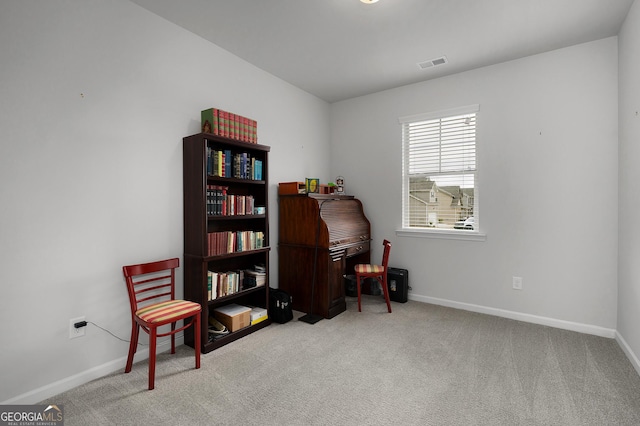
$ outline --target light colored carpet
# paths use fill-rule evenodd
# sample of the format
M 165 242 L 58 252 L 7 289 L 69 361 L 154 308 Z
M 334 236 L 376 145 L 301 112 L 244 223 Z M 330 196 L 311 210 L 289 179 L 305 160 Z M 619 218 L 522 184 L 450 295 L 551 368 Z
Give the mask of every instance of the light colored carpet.
M 393 313 L 388 314 L 382 297 L 364 296 L 362 313 L 357 313 L 357 298 L 347 298 L 347 312 L 312 325 L 297 320 L 301 313 L 287 324 L 275 324 L 202 357 L 202 369 L 194 370 L 193 349 L 182 345 L 175 355 L 159 354 L 154 391 L 147 391 L 147 361 L 136 363 L 131 374 L 115 373 L 41 402 L 64 405 L 66 425 L 396 425 L 640 425 L 640 378 L 614 340 L 417 302 L 392 303 Z

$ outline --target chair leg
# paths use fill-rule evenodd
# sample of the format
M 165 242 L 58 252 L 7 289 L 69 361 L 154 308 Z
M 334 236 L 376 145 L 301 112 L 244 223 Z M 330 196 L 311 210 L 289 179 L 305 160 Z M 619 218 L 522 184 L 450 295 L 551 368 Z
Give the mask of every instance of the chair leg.
M 139 330 L 140 328 L 138 324 L 135 320 L 132 320 L 132 329 L 130 341 L 130 346 L 128 355 L 127 362 L 125 369 L 125 374 L 131 372 L 134 355 L 137 349 L 138 338 L 139 334 Z
M 389 292 L 387 282 L 387 276 L 385 273 L 382 277 L 381 285 L 382 283 L 383 292 L 386 302 L 389 314 L 390 313 L 392 312 L 390 301 Z
M 155 372 L 156 352 L 156 337 L 157 331 L 155 327 L 150 327 L 149 332 L 149 385 L 148 389 L 153 391 L 154 387 Z
M 175 334 L 176 322 L 172 322 L 171 325 L 171 354 L 175 354 Z
M 198 369 L 200 368 L 200 356 L 201 334 L 200 319 L 201 315 L 199 312 L 195 317 L 194 327 L 195 347 L 195 368 Z
M 359 274 L 356 274 L 356 284 L 357 288 L 358 304 L 358 311 L 361 312 L 361 284 L 360 282 L 361 278 Z

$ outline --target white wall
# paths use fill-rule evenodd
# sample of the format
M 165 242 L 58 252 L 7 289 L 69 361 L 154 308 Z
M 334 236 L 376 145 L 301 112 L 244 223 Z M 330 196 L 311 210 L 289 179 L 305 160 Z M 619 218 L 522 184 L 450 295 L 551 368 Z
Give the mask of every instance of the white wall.
M 635 1 L 629 13 L 619 36 L 619 66 L 620 70 L 619 91 L 619 115 L 620 137 L 619 168 L 619 201 L 619 286 L 617 331 L 623 348 L 634 363 L 640 374 L 640 331 L 640 229 L 637 225 L 637 217 L 640 210 L 640 200 L 638 196 L 638 182 L 640 182 L 640 169 L 637 164 L 640 157 L 640 84 L 638 77 L 640 73 L 640 3 Z
M 381 255 L 381 242 L 384 237 L 393 241 L 390 265 L 409 269 L 412 299 L 466 308 L 613 337 L 617 312 L 618 175 L 617 122 L 617 38 L 613 37 L 451 76 L 382 92 L 333 104 L 331 108 L 331 175 L 344 175 L 347 193 L 356 195 L 363 201 L 376 243 L 375 259 Z M 480 229 L 488 235 L 485 242 L 397 237 L 395 231 L 401 228 L 401 135 L 397 117 L 464 106 L 479 103 L 478 134 Z M 511 289 L 512 276 L 523 276 L 523 291 Z
M 0 5 L 0 256 L 0 309 L 3 328 L 0 355 L 0 402 L 32 403 L 107 372 L 124 368 L 128 345 L 90 325 L 84 338 L 68 339 L 68 319 L 81 315 L 127 339 L 131 321 L 121 265 L 182 255 L 182 137 L 199 132 L 200 110 L 215 106 L 257 119 L 260 143 L 271 146 L 270 192 L 272 260 L 272 285 L 277 286 L 277 182 L 299 180 L 312 175 L 328 180 L 329 105 L 233 56 L 227 52 L 125 0 L 103 1 L 1 1 Z

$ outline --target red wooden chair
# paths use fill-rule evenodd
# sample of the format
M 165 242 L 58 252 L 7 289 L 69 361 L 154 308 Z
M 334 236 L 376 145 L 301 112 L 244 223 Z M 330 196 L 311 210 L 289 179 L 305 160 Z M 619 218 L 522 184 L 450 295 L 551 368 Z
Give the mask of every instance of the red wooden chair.
M 123 266 L 123 271 L 126 281 L 130 301 L 132 320 L 132 328 L 130 345 L 125 373 L 129 373 L 132 368 L 134 355 L 137 349 L 140 327 L 149 335 L 149 390 L 154 389 L 156 353 L 156 338 L 171 335 L 171 354 L 175 353 L 175 334 L 194 324 L 195 350 L 195 369 L 200 368 L 200 328 L 201 306 L 193 302 L 175 299 L 175 270 L 179 265 L 179 258 L 171 259 L 136 265 Z M 157 328 L 170 324 L 170 331 L 159 334 Z M 188 320 L 184 326 L 176 329 L 176 323 L 181 320 Z
M 392 311 L 390 303 L 389 292 L 387 283 L 388 261 L 392 243 L 387 240 L 383 240 L 384 248 L 382 263 L 381 265 L 371 264 L 358 264 L 355 266 L 357 291 L 358 297 L 358 309 L 361 313 L 361 278 L 372 278 L 377 280 L 381 284 L 383 293 L 387 304 L 388 312 L 391 313 Z

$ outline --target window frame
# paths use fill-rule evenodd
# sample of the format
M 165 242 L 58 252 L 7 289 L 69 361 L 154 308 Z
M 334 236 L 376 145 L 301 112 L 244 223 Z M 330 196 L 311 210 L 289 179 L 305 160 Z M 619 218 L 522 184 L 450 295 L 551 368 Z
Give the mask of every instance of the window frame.
M 477 229 L 472 230 L 454 229 L 445 229 L 426 227 L 408 227 L 406 219 L 408 217 L 410 180 L 409 169 L 410 160 L 408 152 L 408 142 L 405 138 L 405 126 L 411 123 L 434 120 L 468 114 L 476 114 L 476 124 L 480 109 L 479 103 L 467 106 L 399 117 L 398 121 L 401 127 L 402 161 L 402 215 L 401 220 L 402 228 L 395 231 L 397 236 L 444 239 L 461 240 L 486 241 L 486 234 Z M 479 212 L 479 184 L 478 173 L 479 169 L 478 160 L 478 132 L 476 126 L 475 143 L 475 168 L 473 172 L 474 178 L 474 207 L 473 211 L 475 222 L 480 227 Z

